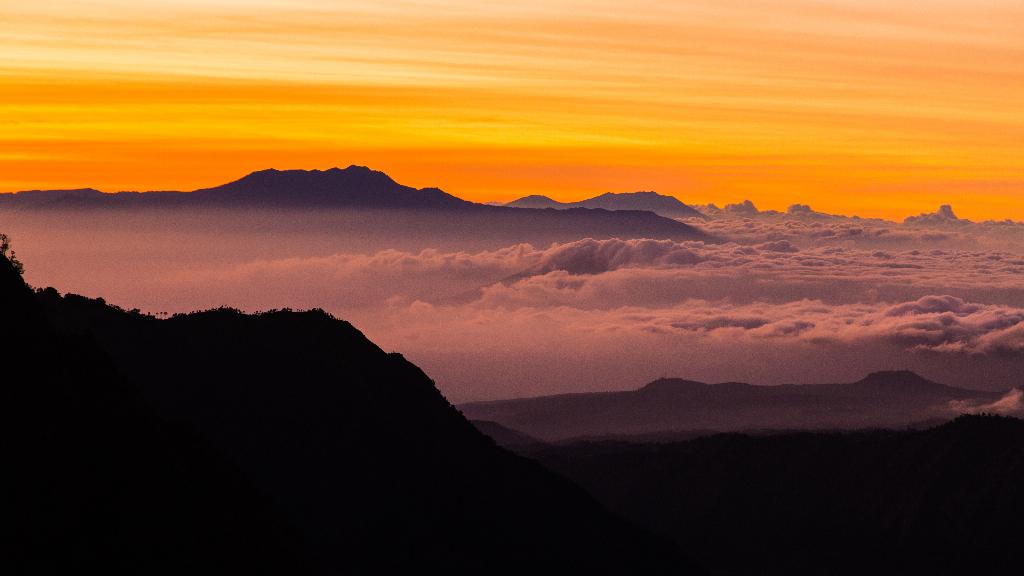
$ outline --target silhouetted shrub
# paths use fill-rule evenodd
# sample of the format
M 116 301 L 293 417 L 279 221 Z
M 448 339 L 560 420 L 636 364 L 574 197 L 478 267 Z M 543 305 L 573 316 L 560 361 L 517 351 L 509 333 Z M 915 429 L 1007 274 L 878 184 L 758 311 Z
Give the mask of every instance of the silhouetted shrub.
M 16 271 L 20 274 L 24 274 L 24 268 L 22 263 L 17 258 L 15 252 L 11 250 L 9 237 L 6 234 L 0 233 L 0 256 L 2 256 L 10 261 Z

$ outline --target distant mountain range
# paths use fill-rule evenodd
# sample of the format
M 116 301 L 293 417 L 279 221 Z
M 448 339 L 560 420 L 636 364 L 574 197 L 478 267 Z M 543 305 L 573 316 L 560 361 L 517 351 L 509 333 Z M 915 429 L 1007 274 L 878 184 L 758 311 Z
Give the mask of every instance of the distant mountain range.
M 265 170 L 254 172 L 228 184 L 189 192 L 168 191 L 104 193 L 94 189 L 60 190 L 35 190 L 0 195 L 0 206 L 19 208 L 160 207 L 199 206 L 282 208 L 346 208 L 467 209 L 478 205 L 460 199 L 435 188 L 416 189 L 399 184 L 384 173 L 360 166 L 351 166 L 345 169 L 335 168 L 327 170 Z
M 271 206 L 365 208 L 444 209 L 467 209 L 478 206 L 435 188 L 417 189 L 399 184 L 385 173 L 360 166 L 351 166 L 345 169 L 334 168 L 324 171 L 287 170 L 283 171 L 270 169 L 252 173 L 238 180 L 218 187 L 196 190 L 191 197 L 197 202 L 221 205 Z
M 449 229 L 472 236 L 496 236 L 513 241 L 568 241 L 586 237 L 609 238 L 709 239 L 708 235 L 694 227 L 643 209 L 621 210 L 578 208 L 567 210 L 526 210 L 468 202 L 436 188 L 417 189 L 399 184 L 384 173 L 360 166 L 351 166 L 345 169 L 313 170 L 262 170 L 221 186 L 187 192 L 165 191 L 104 193 L 94 189 L 27 191 L 0 195 L 0 214 L 5 210 L 30 212 L 108 210 L 128 210 L 142 212 L 151 209 L 167 209 L 211 211 L 215 209 L 338 212 L 372 211 L 381 225 L 390 222 L 417 233 Z
M 707 219 L 706 215 L 671 196 L 664 195 L 649 191 L 628 193 L 607 193 L 585 200 L 574 202 L 560 202 L 543 195 L 531 195 L 509 202 L 505 206 L 520 208 L 543 209 L 560 209 L 583 208 L 614 210 L 640 210 L 653 212 L 668 218 L 690 218 Z
M 464 404 L 459 407 L 468 418 L 492 422 L 543 441 L 562 441 L 573 438 L 638 435 L 667 437 L 693 431 L 714 431 L 824 429 L 851 429 L 875 427 L 901 427 L 924 422 L 947 420 L 957 416 L 957 406 L 980 405 L 998 400 L 1003 393 L 954 388 L 927 380 L 912 372 L 897 371 L 874 373 L 855 383 L 837 384 L 759 386 L 741 383 L 708 384 L 680 379 L 659 379 L 637 390 L 605 393 L 582 393 Z
M 347 323 L 319 311 L 248 315 L 225 309 L 159 319 L 117 309 L 104 302 L 45 290 L 33 293 L 7 259 L 0 256 L 0 322 L 8 338 L 2 370 L 6 481 L 4 518 L 13 529 L 5 564 L 14 574 L 46 574 L 94 571 L 110 574 L 246 573 L 251 574 L 395 574 L 434 570 L 457 574 L 523 574 L 541 566 L 559 573 L 699 574 L 666 543 L 610 515 L 582 490 L 532 462 L 502 450 L 459 415 L 422 371 L 399 355 L 384 352 Z

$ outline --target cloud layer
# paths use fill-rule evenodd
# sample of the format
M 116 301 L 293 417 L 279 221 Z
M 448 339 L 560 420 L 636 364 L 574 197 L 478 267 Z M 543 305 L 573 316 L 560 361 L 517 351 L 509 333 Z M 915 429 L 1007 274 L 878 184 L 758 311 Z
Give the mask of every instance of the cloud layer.
M 233 231 L 203 236 L 176 229 L 157 245 L 151 231 L 130 234 L 103 230 L 104 243 L 92 244 L 51 223 L 38 236 L 15 235 L 32 283 L 100 296 L 125 307 L 172 312 L 227 305 L 249 310 L 320 307 L 351 321 L 386 349 L 400 351 L 425 368 L 453 401 L 563 392 L 634 387 L 663 375 L 711 381 L 740 380 L 758 383 L 849 381 L 879 369 L 912 369 L 943 383 L 1002 390 L 1024 383 L 1024 241 L 1020 225 L 1000 223 L 906 224 L 823 216 L 808 209 L 786 214 L 717 217 L 705 224 L 722 242 L 715 243 L 638 239 L 586 239 L 543 247 L 520 243 L 499 248 L 355 249 L 325 253 L 324 235 L 304 236 L 300 228 L 275 235 L 275 243 Z M 33 266 L 40 242 L 54 238 L 81 251 L 59 268 Z M 213 250 L 209 237 L 227 245 Z
M 1016 384 L 1011 373 L 1024 363 L 1024 259 L 1013 252 L 945 249 L 874 249 L 809 241 L 806 234 L 749 244 L 587 239 L 540 249 L 526 244 L 481 252 L 397 251 L 249 262 L 230 269 L 182 272 L 175 281 L 190 286 L 188 291 L 221 296 L 246 294 L 246 287 L 257 287 L 242 304 L 249 308 L 320 305 L 354 321 L 384 346 L 405 352 L 432 371 L 455 399 L 631 386 L 664 373 L 710 380 L 741 379 L 763 382 L 816 381 L 855 378 L 876 368 L 913 368 L 941 381 L 995 389 Z

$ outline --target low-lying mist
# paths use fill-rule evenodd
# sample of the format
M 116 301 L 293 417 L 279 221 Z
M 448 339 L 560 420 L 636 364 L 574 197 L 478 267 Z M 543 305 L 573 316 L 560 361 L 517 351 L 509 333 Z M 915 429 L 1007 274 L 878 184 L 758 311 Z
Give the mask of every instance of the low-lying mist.
M 10 235 L 31 284 L 105 299 L 124 308 L 173 313 L 222 306 L 248 310 L 319 307 L 353 323 L 386 350 L 399 351 L 424 368 L 452 401 L 635 387 L 663 375 L 710 381 L 738 380 L 759 383 L 848 381 L 879 369 L 911 369 L 940 382 L 996 390 L 1021 384 L 1024 356 L 1024 225 L 953 222 L 900 224 L 844 218 L 812 219 L 783 215 L 690 222 L 713 235 L 705 241 L 573 237 L 573 231 L 496 225 L 483 217 L 455 223 L 445 214 L 392 210 L 344 211 L 166 210 L 97 210 L 0 213 L 0 229 Z

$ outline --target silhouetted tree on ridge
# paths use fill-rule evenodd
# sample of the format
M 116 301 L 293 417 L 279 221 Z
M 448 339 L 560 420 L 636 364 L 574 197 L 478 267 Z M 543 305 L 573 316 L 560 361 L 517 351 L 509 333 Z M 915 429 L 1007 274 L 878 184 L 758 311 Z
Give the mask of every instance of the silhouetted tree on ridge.
M 17 258 L 15 253 L 11 248 L 9 237 L 5 233 L 0 233 L 0 257 L 7 259 L 10 264 L 19 275 L 24 274 L 24 266 Z

